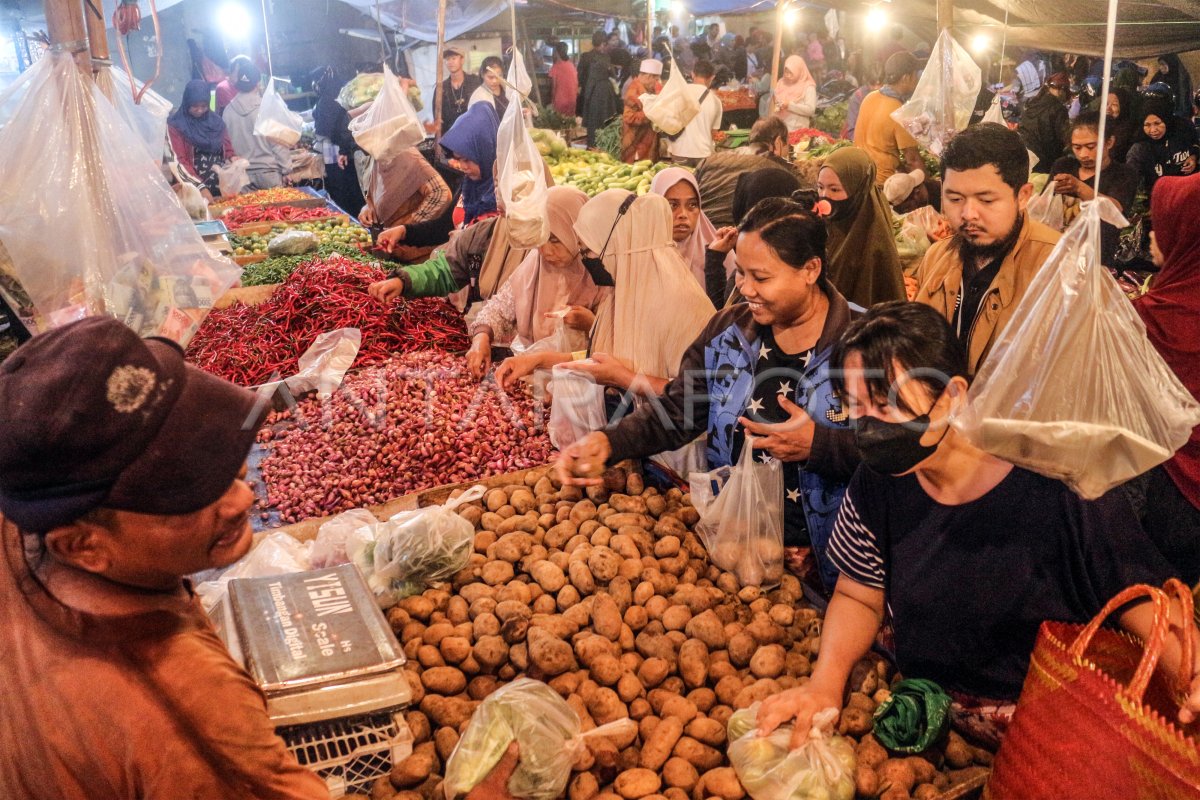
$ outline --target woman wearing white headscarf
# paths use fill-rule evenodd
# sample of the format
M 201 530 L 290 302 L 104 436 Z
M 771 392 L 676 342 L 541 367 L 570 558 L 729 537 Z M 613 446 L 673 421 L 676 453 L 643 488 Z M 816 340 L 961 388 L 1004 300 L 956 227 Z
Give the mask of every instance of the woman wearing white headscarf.
M 783 77 L 778 80 L 774 88 L 773 111 L 786 125 L 789 131 L 810 127 L 812 115 L 816 112 L 817 94 L 816 82 L 803 58 L 798 55 L 791 55 L 785 60 Z
M 540 247 L 530 250 L 511 277 L 480 311 L 471 329 L 472 345 L 467 355 L 469 369 L 476 378 L 482 378 L 489 369 L 491 346 L 496 343 L 512 343 L 522 350 L 557 333 L 560 319 L 566 329 L 585 333 L 594 324 L 596 307 L 608 291 L 595 285 L 583 266 L 580 256 L 581 245 L 574 228 L 576 220 L 588 200 L 587 195 L 575 188 L 558 186 L 549 188 L 547 196 L 549 240 Z M 565 343 L 577 342 L 582 346 L 586 341 L 586 335 L 573 336 L 567 330 L 564 334 Z
M 571 368 L 591 375 L 598 383 L 649 396 L 658 394 L 669 379 L 677 374 L 683 352 L 716 311 L 674 245 L 670 207 L 664 197 L 654 194 L 638 197 L 625 190 L 609 189 L 592 198 L 580 212 L 574 228 L 588 255 L 599 257 L 615 285 L 615 291 L 601 299 L 591 334 L 590 359 L 572 362 Z M 570 353 L 539 353 L 516 356 L 505 361 L 496 372 L 502 388 L 540 368 L 544 369 L 571 360 Z
M 650 191 L 667 199 L 672 211 L 672 239 L 699 285 L 705 286 L 706 249 L 716 236 L 716 230 L 702 209 L 698 182 L 691 171 L 678 167 L 671 167 L 657 174 L 651 184 Z M 733 263 L 731 259 L 727 269 L 731 275 Z

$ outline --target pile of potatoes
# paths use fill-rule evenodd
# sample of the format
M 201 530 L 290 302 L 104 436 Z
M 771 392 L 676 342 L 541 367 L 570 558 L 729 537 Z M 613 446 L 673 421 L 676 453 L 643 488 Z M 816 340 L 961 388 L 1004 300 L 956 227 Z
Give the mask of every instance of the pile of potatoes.
M 578 714 L 584 730 L 628 716 L 638 727 L 622 738 L 590 737 L 586 754 L 575 764 L 567 795 L 572 800 L 739 800 L 746 795 L 726 757 L 726 723 L 734 711 L 807 681 L 820 646 L 822 617 L 804 601 L 799 581 L 785 573 L 778 588 L 765 592 L 712 565 L 693 528 L 699 518 L 685 493 L 644 488 L 641 475 L 618 468 L 605 472 L 604 485 L 582 492 L 534 472 L 520 485 L 491 489 L 481 501 L 458 509 L 477 529 L 471 563 L 449 583 L 401 601 L 387 616 L 408 657 L 414 704 L 406 716 L 414 738 L 414 753 L 372 787 L 372 800 L 426 800 L 441 796 L 441 771 L 480 700 L 521 674 L 548 682 Z M 980 774 L 991 757 L 954 736 L 928 757 L 894 758 L 870 735 L 872 712 L 888 695 L 889 668 L 874 657 L 856 665 L 839 731 L 858 742 L 857 795 L 896 800 L 931 798 Z

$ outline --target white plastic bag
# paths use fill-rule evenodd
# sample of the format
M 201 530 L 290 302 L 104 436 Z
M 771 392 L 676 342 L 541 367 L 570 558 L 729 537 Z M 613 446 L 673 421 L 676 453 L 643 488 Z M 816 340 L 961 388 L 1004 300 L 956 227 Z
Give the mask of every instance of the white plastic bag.
M 656 128 L 669 136 L 674 136 L 680 133 L 686 126 L 700 111 L 699 103 L 689 90 L 689 86 L 683 78 L 682 72 L 672 58 L 670 74 L 661 91 L 656 95 L 644 94 L 640 97 L 645 115 Z
M 1030 199 L 1026 210 L 1030 217 L 1060 232 L 1064 230 L 1064 215 L 1065 211 L 1063 197 L 1055 192 L 1055 184 L 1048 181 L 1041 193 Z
M 630 719 L 619 719 L 583 733 L 577 714 L 557 692 L 545 683 L 522 677 L 498 689 L 487 696 L 476 710 L 446 764 L 443 787 L 447 800 L 463 797 L 488 776 L 515 739 L 519 747 L 519 761 L 508 783 L 509 794 L 527 800 L 555 800 L 564 794 L 574 764 L 586 746 L 586 739 L 595 736 L 628 736 L 637 723 Z
M 746 436 L 740 457 L 736 465 L 689 476 L 693 504 L 701 517 L 697 529 L 713 563 L 721 569 L 733 572 L 743 586 L 770 586 L 778 583 L 783 574 L 783 475 L 781 462 L 753 451 L 753 437 Z
M 15 113 L 0 132 L 0 242 L 7 257 L 0 256 L 0 272 L 19 284 L 28 301 L 12 305 L 32 309 L 27 321 L 40 332 L 92 314 L 112 314 L 142 336 L 165 336 L 185 346 L 213 304 L 240 276 L 240 267 L 210 252 L 164 176 L 160 160 L 149 158 L 141 139 L 89 78 L 80 74 L 70 56 L 49 52 L 0 96 L 0 107 Z
M 258 389 L 260 402 L 267 403 L 278 387 L 286 384 L 294 398 L 315 389 L 320 400 L 327 400 L 337 389 L 356 358 L 361 345 L 361 331 L 355 327 L 330 331 L 319 335 L 299 359 L 297 374 L 278 381 L 263 384 Z
M 226 164 L 214 165 L 213 170 L 218 178 L 218 188 L 222 197 L 232 197 L 243 192 L 250 183 L 250 179 L 248 175 L 249 161 L 241 157 L 235 157 Z
M 273 76 L 268 82 L 262 98 L 253 133 L 273 143 L 290 148 L 299 142 L 304 123 L 302 117 L 288 108 L 285 102 L 275 89 Z
M 1145 327 L 1111 275 L 1099 262 L 1100 219 L 1122 228 L 1126 223 L 1109 199 L 1097 203 L 1085 203 L 1079 219 L 1068 230 L 1030 284 L 1009 323 L 982 366 L 970 390 L 968 407 L 954 421 L 954 426 L 980 448 L 1014 464 L 1065 482 L 1079 495 L 1089 500 L 1169 459 L 1186 442 L 1200 419 L 1200 407 L 1148 340 Z
M 571 369 L 564 365 L 556 365 L 552 370 L 550 389 L 553 396 L 548 424 L 548 431 L 552 444 L 560 451 L 592 432 L 602 429 L 607 423 L 604 404 L 604 387 L 597 384 L 591 376 Z
M 514 247 L 526 249 L 539 246 L 549 239 L 549 226 L 546 208 L 548 188 L 544 163 L 530 132 L 523 108 L 522 99 L 509 88 L 509 102 L 497 134 L 497 162 L 498 166 L 497 185 L 498 199 L 502 202 L 508 222 L 509 240 Z M 519 65 L 519 54 L 514 54 L 513 69 Z M 510 77 L 518 78 L 510 68 Z
M 320 569 L 350 563 L 350 558 L 347 549 L 350 540 L 356 531 L 378 524 L 378 520 L 371 512 L 364 509 L 354 509 L 340 514 L 321 525 L 313 542 L 310 558 L 311 569 Z
M 399 512 L 386 521 L 358 528 L 350 534 L 346 546 L 349 559 L 359 567 L 381 606 L 386 609 L 404 597 L 423 591 L 428 584 L 449 578 L 466 566 L 474 546 L 474 526 L 454 511 L 458 506 L 481 499 L 487 490 L 481 485 L 473 487 L 444 505 Z
M 272 256 L 297 255 L 308 253 L 316 250 L 320 243 L 320 239 L 315 232 L 292 229 L 281 232 L 270 239 L 268 243 L 268 254 Z
M 153 90 L 146 90 L 138 104 L 134 100 L 133 92 L 142 88 L 137 82 L 132 85 L 128 74 L 118 67 L 108 65 L 100 68 L 95 77 L 96 84 L 126 122 L 138 135 L 145 145 L 150 156 L 157 161 L 161 159 L 165 150 L 167 120 L 172 110 L 172 104 Z
M 903 106 L 892 113 L 891 117 L 934 155 L 940 157 L 946 145 L 956 132 L 963 130 L 968 126 L 982 85 L 981 71 L 971 55 L 953 39 L 947 29 L 941 33 L 911 98 Z
M 350 130 L 359 146 L 375 159 L 384 162 L 390 161 L 406 149 L 420 144 L 425 138 L 424 130 L 398 78 L 385 66 L 382 88 L 367 111 L 350 122 Z
M 1000 95 L 996 95 L 993 99 L 981 122 L 998 124 L 1008 128 L 1008 124 L 1003 115 Z M 1031 150 L 1027 150 L 1030 172 L 1034 169 L 1040 161 L 1037 155 Z
M 303 544 L 288 534 L 278 531 L 267 535 L 244 557 L 232 565 L 216 579 L 198 584 L 195 589 L 207 611 L 220 604 L 228 590 L 228 584 L 232 579 L 263 577 L 307 571 L 311 568 L 310 559 L 311 544 Z
M 809 739 L 800 747 L 794 750 L 789 749 L 794 727 L 784 725 L 765 737 L 758 735 L 758 712 L 761 704 L 757 702 L 731 716 L 727 725 L 729 760 L 742 785 L 754 800 L 853 800 L 855 796 L 856 753 L 853 743 L 844 737 L 833 734 L 833 726 L 839 711 L 833 707 L 823 710 L 813 716 Z

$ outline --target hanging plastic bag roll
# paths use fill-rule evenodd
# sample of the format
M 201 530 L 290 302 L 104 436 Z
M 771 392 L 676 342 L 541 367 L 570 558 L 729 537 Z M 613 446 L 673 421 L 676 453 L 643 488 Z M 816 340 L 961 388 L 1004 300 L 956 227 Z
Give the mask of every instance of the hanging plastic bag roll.
M 1006 461 L 1067 483 L 1080 496 L 1090 500 L 1166 461 L 1185 443 L 1200 420 L 1200 407 L 1148 340 L 1144 325 L 1098 257 L 1101 219 L 1121 228 L 1127 224 L 1110 199 L 1083 203 L 1081 216 L 1064 235 L 1030 284 L 1012 318 L 982 366 L 970 390 L 967 405 L 952 424 L 976 446 Z
M 271 77 L 262 98 L 254 129 L 254 133 L 276 144 L 290 148 L 299 142 L 303 125 L 303 120 L 300 115 L 290 110 L 275 88 L 275 79 Z
M 934 155 L 940 157 L 946 145 L 956 132 L 963 130 L 968 126 L 982 85 L 981 70 L 971 55 L 951 37 L 947 29 L 942 31 L 933 49 L 929 60 L 909 101 L 890 116 Z
M 753 438 L 747 435 L 737 464 L 702 473 L 694 472 L 689 477 L 693 505 L 701 517 L 697 529 L 713 563 L 722 569 L 734 573 L 743 586 L 771 586 L 778 583 L 783 574 L 783 475 L 781 462 L 771 458 L 766 462 L 757 459 L 753 447 Z
M 658 95 L 644 94 L 639 97 L 642 102 L 645 115 L 655 127 L 669 136 L 674 136 L 680 133 L 700 111 L 699 103 L 692 95 L 680 69 L 672 57 L 669 77 Z
M 385 65 L 382 86 L 378 94 L 367 111 L 350 122 L 349 128 L 357 144 L 377 161 L 389 162 L 406 149 L 419 145 L 425 138 L 424 130 L 398 78 Z

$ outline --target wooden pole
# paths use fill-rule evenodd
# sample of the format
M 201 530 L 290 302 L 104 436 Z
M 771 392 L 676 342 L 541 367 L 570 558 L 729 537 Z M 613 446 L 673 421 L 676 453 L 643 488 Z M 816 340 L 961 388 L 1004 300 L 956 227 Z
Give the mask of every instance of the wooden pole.
M 44 8 L 47 24 L 47 32 L 51 45 L 61 47 L 72 53 L 76 62 L 80 69 L 90 74 L 91 70 L 91 59 L 89 50 L 81 0 L 44 0 Z
M 652 40 L 655 21 L 655 0 L 647 0 L 647 27 L 645 32 L 644 43 L 646 50 L 646 58 L 653 58 L 653 42 Z
M 435 147 L 442 134 L 442 106 L 444 61 L 443 56 L 445 45 L 445 24 L 447 4 L 447 0 L 439 0 L 437 30 L 436 78 L 434 98 L 435 130 Z
M 84 12 L 87 34 L 90 46 L 90 55 L 94 62 L 110 62 L 110 52 L 106 32 L 106 18 L 104 12 L 103 0 L 86 0 L 84 7 Z M 92 68 L 98 70 L 100 65 L 93 62 Z
M 769 84 L 769 92 L 771 96 L 771 109 L 774 110 L 774 95 L 776 82 L 778 81 L 786 12 L 789 0 L 777 0 L 776 11 L 776 34 L 774 43 Z

